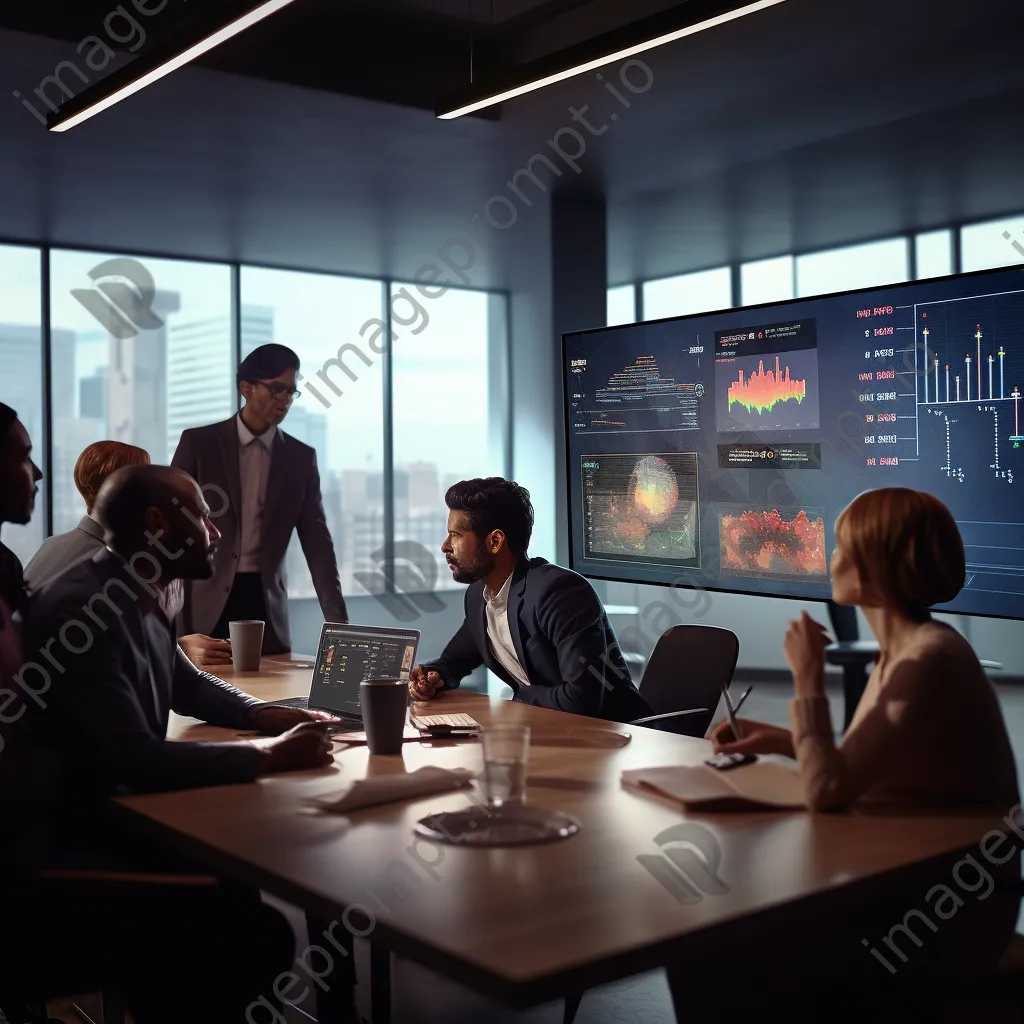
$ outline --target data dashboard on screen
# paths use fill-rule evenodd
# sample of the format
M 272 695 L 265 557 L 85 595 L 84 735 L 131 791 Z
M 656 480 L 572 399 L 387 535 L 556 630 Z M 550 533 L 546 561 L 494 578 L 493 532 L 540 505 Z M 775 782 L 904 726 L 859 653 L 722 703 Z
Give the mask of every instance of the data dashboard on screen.
M 966 586 L 945 610 L 1024 619 L 1024 266 L 563 335 L 563 352 L 572 568 L 594 578 L 705 588 L 804 599 L 830 597 L 829 563 L 837 514 L 860 492 L 881 486 L 906 486 L 935 494 L 952 510 L 968 556 Z

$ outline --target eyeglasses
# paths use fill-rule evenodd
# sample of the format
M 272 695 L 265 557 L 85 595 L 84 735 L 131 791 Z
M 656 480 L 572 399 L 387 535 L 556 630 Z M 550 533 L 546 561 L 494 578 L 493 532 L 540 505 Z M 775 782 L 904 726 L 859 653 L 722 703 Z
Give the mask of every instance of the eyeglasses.
M 266 388 L 270 393 L 272 397 L 277 398 L 285 394 L 292 399 L 300 397 L 301 391 L 293 388 L 289 388 L 287 385 L 277 382 L 270 384 L 258 380 L 257 384 Z

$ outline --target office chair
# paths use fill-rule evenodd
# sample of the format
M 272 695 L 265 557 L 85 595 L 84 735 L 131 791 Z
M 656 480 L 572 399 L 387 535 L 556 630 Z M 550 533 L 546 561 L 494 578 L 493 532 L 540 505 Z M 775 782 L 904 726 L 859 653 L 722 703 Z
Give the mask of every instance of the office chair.
M 827 663 L 841 666 L 843 674 L 844 708 L 844 732 L 848 729 L 857 705 L 866 687 L 869 675 L 867 667 L 877 659 L 878 652 L 864 649 L 870 646 L 859 644 L 859 628 L 855 608 L 851 606 L 841 606 L 832 601 L 827 601 L 829 617 L 837 642 L 826 649 Z
M 671 627 L 660 637 L 648 662 L 639 687 L 640 692 L 655 714 L 628 723 L 689 736 L 703 738 L 711 724 L 721 698 L 731 683 L 739 654 L 739 640 L 736 634 L 727 628 L 709 625 L 686 624 Z M 572 1024 L 582 1000 L 581 992 L 566 996 L 562 1024 Z
M 47 1016 L 46 1001 L 83 993 L 97 993 L 101 1001 L 98 1017 L 94 1018 L 77 1003 L 72 1002 L 69 1008 L 83 1024 L 125 1024 L 125 1006 L 120 994 L 109 989 L 101 990 L 102 982 L 92 967 L 79 963 L 79 954 L 84 947 L 70 947 L 74 952 L 59 969 L 59 977 L 55 978 L 44 954 L 33 958 L 34 962 L 31 966 L 20 962 L 9 972 L 0 968 L 0 1021 L 7 1020 L 12 1024 L 61 1024 Z M 94 872 L 46 871 L 40 876 L 79 874 L 90 877 Z
M 40 992 L 16 994 L 5 992 L 0 994 L 0 1021 L 6 1021 L 10 1024 L 61 1024 L 60 1019 L 47 1017 L 46 999 L 63 993 L 47 993 L 45 996 Z M 98 1021 L 91 1017 L 76 1003 L 71 1003 L 71 1009 L 83 1024 L 124 1024 L 124 1008 L 119 996 L 111 993 L 103 993 L 101 1015 Z M 62 990 L 74 989 L 79 991 L 92 986 L 86 985 L 62 986 Z
M 630 723 L 688 736 L 703 737 L 709 728 L 723 693 L 730 685 L 738 658 L 739 640 L 735 633 L 722 626 L 687 624 L 673 626 L 660 637 L 648 662 L 639 687 L 640 692 L 655 714 Z

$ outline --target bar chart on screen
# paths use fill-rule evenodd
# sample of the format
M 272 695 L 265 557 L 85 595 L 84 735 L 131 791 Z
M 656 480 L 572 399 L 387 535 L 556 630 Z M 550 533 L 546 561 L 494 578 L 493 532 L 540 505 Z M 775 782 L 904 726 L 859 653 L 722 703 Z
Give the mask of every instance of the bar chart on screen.
M 1024 311 L 1024 292 L 1016 291 L 925 304 L 915 307 L 915 321 L 918 337 L 915 352 L 920 441 L 925 458 L 933 455 L 924 444 L 923 422 L 940 423 L 939 468 L 949 478 L 968 482 L 973 470 L 983 469 L 1008 485 L 1021 475 L 1022 434 L 1020 382 L 1024 382 L 1024 340 L 1019 333 Z
M 810 320 L 783 324 L 757 324 L 737 330 L 715 333 L 715 352 L 716 427 L 720 433 L 765 432 L 788 432 L 796 430 L 816 430 L 819 426 L 818 338 L 816 321 Z

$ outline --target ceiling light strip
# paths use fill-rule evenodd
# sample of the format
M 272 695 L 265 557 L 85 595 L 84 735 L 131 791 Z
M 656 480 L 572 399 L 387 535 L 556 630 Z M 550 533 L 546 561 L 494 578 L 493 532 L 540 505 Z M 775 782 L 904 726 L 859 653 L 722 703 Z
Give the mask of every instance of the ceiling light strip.
M 682 28 L 661 34 L 646 41 L 611 52 L 599 57 L 525 83 L 499 91 L 437 115 L 438 119 L 453 119 L 587 72 L 613 62 L 626 59 L 643 52 L 757 12 L 781 3 L 786 0 L 758 0 L 742 7 Z
M 240 17 L 147 72 L 67 118 L 56 121 L 49 127 L 49 131 L 62 132 L 69 130 L 174 71 L 288 5 L 295 0 L 268 0 L 255 9 Z

